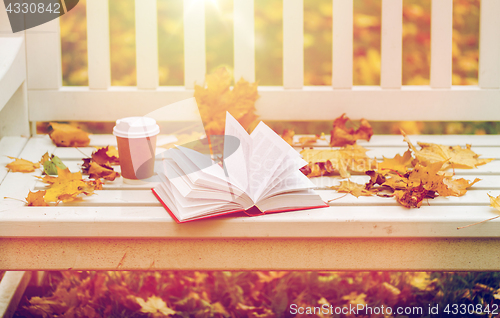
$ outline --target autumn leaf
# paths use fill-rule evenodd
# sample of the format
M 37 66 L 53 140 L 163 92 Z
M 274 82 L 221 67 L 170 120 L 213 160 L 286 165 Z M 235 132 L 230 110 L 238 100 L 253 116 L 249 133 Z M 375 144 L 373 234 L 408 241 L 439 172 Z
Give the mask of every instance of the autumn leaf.
M 84 147 L 89 145 L 90 141 L 88 133 L 76 127 L 66 124 L 62 124 L 51 122 L 50 125 L 53 130 L 48 134 L 52 140 L 57 146 L 64 147 Z
M 166 303 L 159 297 L 155 296 L 151 296 L 145 302 L 141 297 L 136 297 L 136 301 L 141 307 L 140 312 L 145 313 L 152 314 L 156 317 L 168 317 L 175 314 L 177 312 L 167 307 Z
M 411 187 L 401 190 L 396 190 L 394 193 L 396 200 L 403 206 L 407 208 L 419 208 L 422 204 L 423 199 L 429 196 L 432 198 L 434 197 L 430 194 L 429 195 L 429 190 L 427 190 L 421 185 L 417 187 Z
M 363 196 L 371 196 L 374 194 L 373 193 L 365 188 L 365 185 L 356 183 L 349 180 L 345 181 L 341 181 L 339 186 L 332 186 L 331 189 L 336 190 L 339 192 L 348 193 L 352 194 L 356 197 Z
M 8 156 L 8 158 L 16 160 L 6 165 L 6 168 L 10 170 L 12 172 L 21 172 L 25 173 L 34 172 L 35 170 L 36 169 L 40 167 L 40 163 L 34 163 L 30 161 L 13 157 Z
M 61 182 L 61 181 L 54 183 L 51 187 L 46 190 L 46 194 L 44 198 L 45 202 L 57 202 L 61 201 L 64 202 L 68 202 L 82 199 L 77 196 L 82 193 L 88 195 L 93 194 L 94 190 L 92 186 L 81 180 L 71 180 L 69 181 Z
M 394 158 L 391 158 L 393 159 L 383 157 L 383 161 L 379 163 L 378 164 L 378 170 L 390 170 L 397 171 L 402 173 L 406 173 L 407 169 L 411 167 L 411 163 L 413 159 L 412 154 L 411 156 L 411 151 L 407 150 L 402 157 L 400 154 L 396 154 Z
M 470 187 L 481 180 L 482 179 L 476 178 L 471 182 L 470 181 L 463 178 L 458 179 L 454 179 L 450 177 L 444 177 L 443 182 L 447 188 L 446 192 L 440 192 L 438 193 L 442 196 L 446 196 L 450 195 L 455 196 L 462 196 L 466 194 L 468 188 Z
M 92 153 L 91 157 L 93 161 L 100 165 L 104 165 L 108 166 L 113 165 L 117 165 L 119 164 L 119 160 L 117 151 L 115 147 L 111 146 L 105 146 L 107 147 L 103 147 Z
M 59 157 L 53 155 L 49 156 L 48 153 L 47 153 L 42 156 L 42 158 L 40 162 L 43 166 L 44 168 L 44 174 L 49 175 L 57 175 L 57 167 L 58 167 L 64 170 L 66 167 L 63 163 Z
M 225 126 L 226 110 L 247 130 L 252 129 L 257 123 L 257 116 L 255 113 L 255 102 L 259 96 L 257 90 L 257 83 L 249 83 L 243 79 L 239 79 L 232 90 L 230 89 L 232 76 L 230 72 L 225 68 L 219 68 L 212 74 L 206 76 L 204 86 L 196 85 L 194 93 L 205 129 L 207 135 L 223 135 Z
M 359 139 L 361 139 L 369 141 L 373 133 L 371 126 L 367 120 L 363 119 L 360 120 L 360 126 L 358 129 L 350 128 L 345 128 L 346 122 L 350 119 L 343 114 L 334 120 L 333 127 L 331 131 L 331 135 L 330 144 L 333 147 L 340 147 L 348 145 L 353 145 Z
M 30 191 L 26 199 L 28 206 L 50 206 L 45 202 L 44 197 L 47 191 L 42 191 L 41 190 L 34 192 Z
M 488 194 L 488 195 L 490 199 L 490 206 L 496 209 L 500 212 L 500 195 L 496 197 L 496 198 Z
M 417 161 L 424 165 L 426 165 L 438 162 L 444 162 L 442 170 L 452 167 L 454 168 L 469 169 L 475 168 L 480 165 L 484 165 L 494 159 L 480 159 L 478 154 L 477 154 L 471 150 L 471 145 L 467 145 L 463 148 L 459 146 L 448 146 L 431 143 L 417 143 L 422 148 L 419 150 L 413 145 L 404 131 L 401 131 L 404 137 L 404 141 L 408 143 L 409 147 L 413 152 Z
M 86 163 L 85 162 L 84 166 L 89 168 L 85 170 L 88 172 L 90 178 L 92 178 L 97 179 L 102 178 L 106 180 L 112 181 L 121 175 L 118 172 L 114 171 L 111 167 L 103 165 L 100 165 L 95 162 L 90 161 L 92 162 Z

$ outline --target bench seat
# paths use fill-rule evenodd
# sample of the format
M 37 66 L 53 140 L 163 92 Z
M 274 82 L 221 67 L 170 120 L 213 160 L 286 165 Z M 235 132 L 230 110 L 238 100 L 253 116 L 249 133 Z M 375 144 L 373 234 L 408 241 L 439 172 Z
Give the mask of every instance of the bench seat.
M 24 199 L 30 190 L 44 189 L 44 184 L 33 177 L 41 173 L 15 173 L 6 171 L 5 164 L 11 161 L 5 154 L 37 162 L 46 151 L 58 155 L 73 173 L 80 168 L 84 154 L 90 155 L 94 148 L 57 148 L 47 136 L 27 138 L 5 136 L 0 142 L 0 268 L 7 270 L 102 270 L 167 269 L 246 270 L 262 269 L 311 270 L 500 270 L 500 218 L 484 223 L 458 230 L 457 228 L 496 216 L 495 210 L 490 205 L 487 193 L 494 196 L 500 195 L 500 135 L 473 136 L 469 135 L 425 136 L 409 136 L 413 142 L 421 141 L 452 145 L 472 144 L 472 150 L 486 158 L 496 158 L 491 163 L 469 170 L 456 170 L 456 174 L 468 179 L 481 178 L 463 197 L 440 197 L 424 202 L 420 209 L 405 209 L 392 198 L 346 196 L 330 202 L 329 208 L 293 212 L 255 217 L 224 217 L 177 225 L 163 208 L 150 191 L 152 184 L 140 185 L 124 185 L 121 178 L 105 184 L 104 189 L 76 203 L 47 207 L 29 207 L 18 201 L 4 197 Z M 359 144 L 369 149 L 368 157 L 391 157 L 408 149 L 402 137 L 379 135 Z M 336 177 L 313 178 L 324 201 L 344 196 L 326 187 L 339 182 Z M 91 146 L 103 146 L 117 144 L 113 135 L 91 135 Z M 351 181 L 366 182 L 366 176 L 353 175 Z

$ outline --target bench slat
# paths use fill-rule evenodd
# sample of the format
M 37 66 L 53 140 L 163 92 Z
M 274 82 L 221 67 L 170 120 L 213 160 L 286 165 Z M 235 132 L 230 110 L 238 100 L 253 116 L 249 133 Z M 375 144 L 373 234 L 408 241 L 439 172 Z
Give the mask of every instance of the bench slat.
M 280 237 L 296 238 L 311 237 L 328 237 L 332 238 L 349 237 L 500 237 L 499 225 L 500 218 L 477 225 L 458 230 L 456 228 L 485 220 L 498 215 L 493 208 L 485 206 L 456 206 L 452 208 L 445 208 L 435 205 L 410 210 L 399 206 L 334 206 L 327 208 L 290 212 L 283 214 L 272 214 L 256 217 L 225 217 L 182 224 L 175 223 L 162 207 L 109 207 L 101 208 L 80 206 L 64 207 L 19 207 L 0 214 L 0 237 L 125 237 L 206 238 L 223 238 L 238 237 L 257 238 Z

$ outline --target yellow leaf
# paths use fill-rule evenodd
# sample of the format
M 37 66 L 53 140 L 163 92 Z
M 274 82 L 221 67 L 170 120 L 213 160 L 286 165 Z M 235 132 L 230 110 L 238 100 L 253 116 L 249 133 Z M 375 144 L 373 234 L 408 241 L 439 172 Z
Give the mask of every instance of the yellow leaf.
M 500 195 L 496 197 L 496 198 L 488 194 L 488 195 L 490 199 L 490 206 L 495 208 L 496 209 L 500 212 Z
M 8 156 L 8 158 L 13 159 L 15 159 L 15 161 L 10 163 L 6 165 L 6 168 L 10 169 L 11 172 L 21 172 L 25 173 L 34 172 L 35 170 L 36 169 L 40 167 L 40 163 L 34 163 L 27 160 Z
M 76 200 L 79 194 L 84 193 L 87 195 L 93 194 L 94 189 L 89 185 L 85 182 L 81 180 L 69 180 L 71 181 L 60 182 L 54 183 L 51 187 L 46 190 L 46 194 L 44 198 L 45 202 L 56 202 L 61 201 L 65 202 L 72 201 Z
M 397 171 L 402 173 L 406 173 L 407 169 L 412 166 L 411 165 L 412 158 L 411 154 L 411 151 L 407 150 L 402 156 L 398 154 L 397 153 L 395 157 L 391 159 L 383 157 L 383 162 L 379 163 L 378 165 L 378 169 L 379 171 L 384 170 L 390 170 Z
M 341 181 L 340 185 L 338 186 L 333 186 L 330 188 L 339 191 L 337 192 L 349 193 L 355 196 L 355 197 L 364 196 L 371 196 L 374 194 L 370 191 L 365 189 L 365 185 L 359 184 L 349 180 L 345 181 Z
M 136 301 L 141 307 L 141 312 L 144 313 L 155 314 L 157 318 L 158 313 L 164 317 L 168 317 L 175 314 L 176 312 L 168 307 L 164 301 L 159 297 L 154 296 L 150 297 L 145 302 L 141 297 L 136 297 Z
M 470 169 L 475 168 L 480 165 L 484 165 L 494 159 L 480 159 L 478 154 L 477 154 L 471 150 L 471 145 L 467 145 L 463 148 L 459 146 L 448 146 L 431 143 L 418 143 L 422 150 L 417 150 L 415 146 L 411 142 L 406 134 L 402 131 L 405 140 L 408 144 L 410 148 L 414 153 L 416 158 L 421 164 L 426 165 L 438 162 L 444 162 L 444 163 L 441 169 L 444 170 L 451 167 L 455 168 Z

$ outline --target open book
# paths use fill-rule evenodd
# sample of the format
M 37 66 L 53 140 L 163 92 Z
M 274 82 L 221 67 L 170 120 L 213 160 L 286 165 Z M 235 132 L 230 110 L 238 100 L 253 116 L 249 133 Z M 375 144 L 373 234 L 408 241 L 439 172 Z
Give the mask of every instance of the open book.
M 299 169 L 307 164 L 293 148 L 271 129 L 261 121 L 250 136 L 237 121 L 227 112 L 224 140 L 222 163 L 218 163 L 209 156 L 188 148 L 180 146 L 166 150 L 163 154 L 161 171 L 157 171 L 161 181 L 152 191 L 174 219 L 179 223 L 237 212 L 244 212 L 249 215 L 255 215 L 329 206 L 313 190 L 314 185 Z

